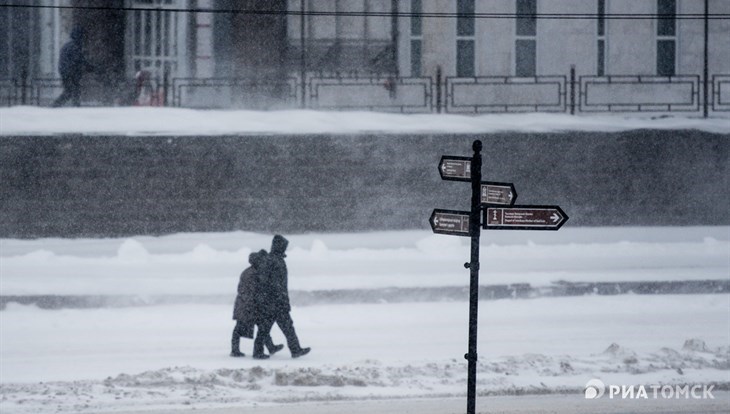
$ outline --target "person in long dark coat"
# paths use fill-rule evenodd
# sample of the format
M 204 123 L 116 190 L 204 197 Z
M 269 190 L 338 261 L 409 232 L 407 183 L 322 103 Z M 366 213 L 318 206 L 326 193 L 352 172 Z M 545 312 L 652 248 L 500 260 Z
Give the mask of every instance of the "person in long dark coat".
M 53 106 L 58 107 L 62 106 L 70 100 L 73 106 L 80 107 L 81 91 L 81 80 L 84 74 L 93 70 L 93 66 L 87 61 L 83 50 L 83 45 L 85 33 L 84 29 L 80 27 L 75 27 L 72 31 L 71 36 L 71 40 L 64 45 L 61 50 L 59 60 L 59 71 L 64 89 L 62 94 L 54 101 Z
M 273 313 L 268 306 L 272 299 L 268 296 L 270 289 L 266 287 L 271 280 L 265 272 L 265 265 L 268 255 L 265 250 L 249 254 L 249 262 L 251 266 L 244 270 L 240 276 L 233 313 L 233 319 L 237 321 L 232 334 L 231 349 L 231 357 L 242 357 L 246 355 L 240 351 L 240 337 L 253 338 L 255 326 L 258 326 L 261 345 L 258 350 L 254 341 L 254 358 L 260 359 L 269 358 L 263 352 L 263 345 L 265 345 L 271 355 L 283 349 L 283 345 L 274 345 L 269 333 L 274 320 Z
M 287 345 L 294 359 L 307 354 L 311 351 L 311 348 L 302 348 L 298 339 L 290 313 L 291 308 L 288 291 L 288 271 L 284 260 L 286 256 L 285 252 L 288 246 L 288 240 L 280 235 L 275 235 L 272 241 L 271 252 L 266 259 L 267 273 L 271 276 L 272 284 L 268 286 L 273 290 L 270 294 L 272 301 L 271 306 L 275 316 L 275 321 L 285 336 L 287 341 Z

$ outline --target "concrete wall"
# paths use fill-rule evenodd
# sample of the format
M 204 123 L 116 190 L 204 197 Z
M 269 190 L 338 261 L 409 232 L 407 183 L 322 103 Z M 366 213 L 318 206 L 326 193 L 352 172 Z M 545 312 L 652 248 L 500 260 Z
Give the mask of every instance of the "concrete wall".
M 471 144 L 476 138 L 484 141 L 484 180 L 515 183 L 519 204 L 558 204 L 571 216 L 567 226 L 624 225 L 730 225 L 728 181 L 730 174 L 730 136 L 690 131 L 644 131 L 617 133 L 512 133 L 481 135 L 407 135 L 162 137 L 88 136 L 0 137 L 0 237 L 102 236 L 238 230 L 293 233 L 315 231 L 353 231 L 395 229 L 428 229 L 428 218 L 433 208 L 468 210 L 469 184 L 441 181 L 436 167 L 442 155 L 470 155 Z

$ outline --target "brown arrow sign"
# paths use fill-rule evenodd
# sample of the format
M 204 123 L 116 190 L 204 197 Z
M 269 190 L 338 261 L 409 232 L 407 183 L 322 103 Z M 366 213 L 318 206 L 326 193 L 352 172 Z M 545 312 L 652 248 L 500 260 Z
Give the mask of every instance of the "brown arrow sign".
M 525 205 L 527 206 L 497 207 L 489 207 L 483 210 L 483 220 L 482 225 L 483 229 L 492 230 L 558 230 L 569 218 L 559 206 L 535 206 Z
M 517 194 L 513 184 L 509 183 L 486 182 L 482 180 L 481 185 L 481 204 L 502 205 L 512 206 L 516 200 Z
M 432 214 L 429 220 L 431 226 L 434 233 L 441 234 L 461 236 L 470 236 L 469 223 L 470 212 L 450 210 L 435 209 Z
M 449 156 L 442 156 L 441 160 L 438 167 L 442 180 L 461 181 L 471 181 L 471 158 L 467 157 Z

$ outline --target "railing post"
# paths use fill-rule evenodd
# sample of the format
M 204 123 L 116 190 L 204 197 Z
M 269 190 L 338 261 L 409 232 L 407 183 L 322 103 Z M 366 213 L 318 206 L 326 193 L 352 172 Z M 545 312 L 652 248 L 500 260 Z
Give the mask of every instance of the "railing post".
M 21 105 L 25 106 L 28 102 L 27 101 L 27 71 L 24 69 L 21 73 Z
M 168 105 L 168 92 L 169 74 L 169 70 L 165 67 L 163 74 L 163 87 L 162 94 L 163 92 L 162 106 L 167 107 Z
M 708 58 L 709 28 L 709 9 L 708 0 L 705 0 L 704 5 L 704 72 L 703 79 L 704 83 L 703 92 L 703 114 L 704 118 L 708 118 L 709 106 L 708 98 L 709 96 L 709 78 Z
M 570 113 L 571 115 L 575 115 L 575 82 L 576 80 L 575 65 L 571 65 L 570 74 Z
M 439 65 L 436 70 L 436 109 L 437 113 L 442 113 L 442 70 Z
M 301 49 L 300 54 L 300 75 L 301 101 L 300 105 L 302 109 L 306 109 L 306 71 L 307 67 L 306 56 L 305 25 L 306 21 L 305 16 L 306 9 L 305 8 L 305 0 L 301 0 L 300 27 L 300 45 Z

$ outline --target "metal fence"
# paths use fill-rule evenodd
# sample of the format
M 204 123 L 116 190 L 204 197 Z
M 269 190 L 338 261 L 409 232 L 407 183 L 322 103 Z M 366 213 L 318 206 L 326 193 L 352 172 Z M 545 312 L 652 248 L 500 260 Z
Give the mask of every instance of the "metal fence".
M 250 109 L 273 109 L 285 107 L 295 107 L 299 101 L 297 82 L 296 78 L 272 79 L 242 78 L 174 78 L 171 85 L 172 93 L 172 106 L 198 108 L 234 108 L 238 107 Z
M 730 112 L 730 74 L 714 74 L 706 82 L 698 75 L 656 76 L 642 75 L 576 76 L 572 70 L 568 75 L 557 75 L 528 77 L 492 76 L 442 78 L 439 73 L 434 77 L 398 77 L 390 75 L 347 73 L 313 73 L 306 76 L 303 85 L 299 77 L 271 78 L 178 78 L 152 80 L 152 87 L 159 95 L 158 105 L 195 108 L 288 109 L 297 108 L 332 110 L 362 110 L 407 113 L 455 113 L 466 114 L 531 112 L 580 113 L 624 113 L 637 112 L 660 113 L 713 113 Z M 0 106 L 25 105 L 50 106 L 62 90 L 60 79 L 0 79 Z M 88 106 L 141 104 L 135 101 L 134 81 L 128 81 L 123 87 L 115 88 L 120 96 L 112 99 L 84 99 L 82 104 Z M 702 97 L 707 84 L 707 103 Z
M 730 111 L 730 75 L 714 75 L 712 78 L 712 110 L 717 112 L 724 111 Z
M 566 112 L 567 104 L 567 90 L 568 84 L 566 76 L 539 76 L 527 78 L 515 77 L 501 77 L 492 76 L 488 77 L 460 78 L 446 77 L 446 98 L 445 111 L 451 113 L 538 112 Z
M 700 75 L 681 75 L 668 77 L 660 76 L 627 76 L 580 76 L 580 112 L 696 112 L 701 110 L 700 87 Z

